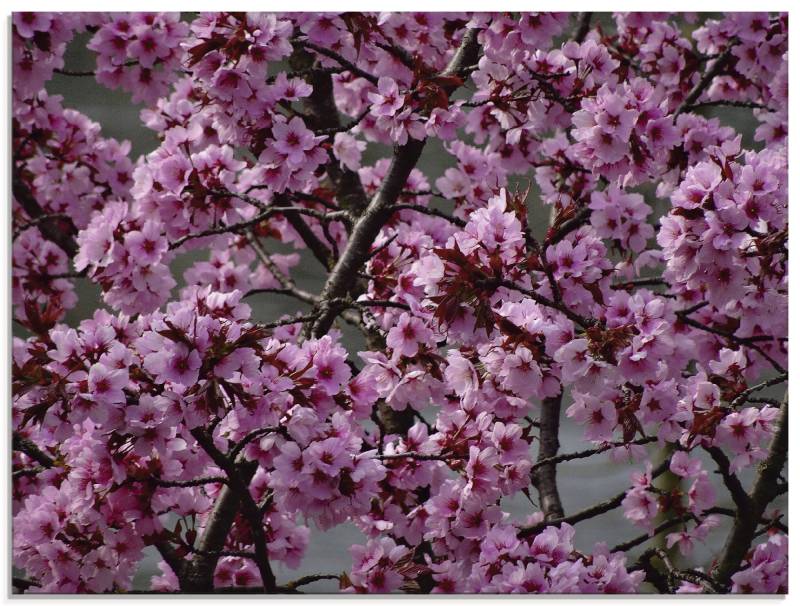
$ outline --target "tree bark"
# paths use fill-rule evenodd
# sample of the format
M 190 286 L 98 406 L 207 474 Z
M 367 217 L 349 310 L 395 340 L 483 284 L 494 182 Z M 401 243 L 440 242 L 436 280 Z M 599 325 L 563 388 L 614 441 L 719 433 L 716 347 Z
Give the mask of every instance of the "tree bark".
M 556 456 L 560 445 L 558 437 L 559 433 L 561 405 L 563 394 L 563 390 L 556 396 L 543 400 L 541 406 L 539 444 L 537 461 L 542 461 Z M 557 467 L 556 462 L 547 462 L 537 467 L 532 474 L 532 480 L 539 494 L 541 511 L 545 514 L 545 520 L 549 521 L 564 517 L 564 512 L 557 485 L 556 475 Z
M 726 588 L 730 586 L 732 576 L 738 571 L 750 548 L 759 523 L 767 506 L 778 494 L 778 479 L 787 460 L 788 446 L 788 392 L 781 406 L 775 434 L 772 441 L 767 458 L 760 466 L 753 488 L 749 496 L 750 502 L 749 508 L 738 507 L 733 527 L 730 532 L 718 564 L 713 573 L 714 580 Z

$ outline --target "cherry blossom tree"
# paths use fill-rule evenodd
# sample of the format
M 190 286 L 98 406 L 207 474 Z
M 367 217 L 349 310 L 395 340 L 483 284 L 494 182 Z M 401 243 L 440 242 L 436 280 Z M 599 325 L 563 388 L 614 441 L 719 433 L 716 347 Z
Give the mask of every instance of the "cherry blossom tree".
M 559 13 L 502 14 L 386 13 L 309 14 L 14 13 L 13 18 L 13 318 L 20 331 L 13 344 L 13 560 L 19 592 L 127 592 L 148 547 L 161 559 L 149 589 L 164 592 L 299 592 L 321 579 L 336 579 L 344 592 L 707 592 L 786 592 L 788 526 L 776 498 L 786 492 L 787 399 L 768 397 L 787 383 L 787 14 Z M 159 145 L 141 158 L 47 88 L 55 73 L 127 92 Z M 590 457 L 636 468 L 625 491 L 609 494 L 601 477 L 590 488 L 598 503 L 578 511 L 565 507 L 559 488 L 560 464 Z M 352 566 L 278 582 L 273 564 L 298 568 L 312 539 L 345 522 L 357 526 L 364 538 L 350 548 Z M 628 523 L 607 526 L 607 539 L 579 550 L 582 522 L 621 510 Z M 64 318 L 90 281 L 102 292 L 93 314 L 70 326 Z M 284 297 L 300 311 L 262 323 L 251 317 L 265 297 Z M 66 47 L 79 41 L 96 56 L 96 68 L 83 72 L 65 64 Z M 300 259 L 323 267 L 326 278 L 314 293 L 297 285 Z M 438 178 L 419 160 L 426 145 L 439 144 L 450 165 Z M 564 452 L 558 439 L 566 424 L 583 432 L 583 448 Z M 717 554 L 696 550 L 713 531 L 727 537 Z M 506 506 L 514 495 L 529 499 L 527 516 L 514 516 Z M 172 261 L 193 254 L 194 264 L 177 276 Z M 344 347 L 343 330 L 360 335 L 362 347 Z M 535 209 L 549 209 L 548 225 L 530 219 Z M 691 567 L 680 559 L 699 552 Z

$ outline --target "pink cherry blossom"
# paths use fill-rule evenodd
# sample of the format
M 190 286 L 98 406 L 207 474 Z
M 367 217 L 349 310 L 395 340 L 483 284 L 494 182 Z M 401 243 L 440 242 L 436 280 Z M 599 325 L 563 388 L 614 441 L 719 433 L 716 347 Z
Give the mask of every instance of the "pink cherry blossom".
M 788 247 L 789 26 L 787 13 L 350 12 L 14 13 L 11 20 L 12 105 L 12 551 L 15 593 L 268 593 L 332 591 L 351 593 L 787 593 L 787 525 Z M 122 122 L 147 129 L 124 141 L 112 137 Z M 77 85 L 100 104 L 89 109 L 73 94 Z M 333 541 L 323 569 L 309 565 Z M 147 584 L 140 575 L 151 561 L 156 575 Z

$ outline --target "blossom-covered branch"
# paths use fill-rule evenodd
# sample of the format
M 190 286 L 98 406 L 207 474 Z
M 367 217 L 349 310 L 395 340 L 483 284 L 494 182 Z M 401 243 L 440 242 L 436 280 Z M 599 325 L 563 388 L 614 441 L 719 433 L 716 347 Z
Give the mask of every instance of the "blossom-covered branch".
M 785 507 L 788 403 L 774 393 L 788 382 L 788 16 L 784 13 L 267 13 L 222 11 L 210 13 L 15 13 L 12 17 L 12 314 L 12 484 L 14 591 L 30 593 L 300 593 L 307 587 L 351 593 L 786 592 L 789 516 Z M 120 91 L 147 136 L 141 156 L 82 113 L 66 81 Z M 313 546 L 343 523 L 361 533 L 343 560 L 295 575 Z M 594 465 L 579 507 L 570 486 L 568 469 L 591 461 Z M 148 557 L 158 566 L 147 587 L 138 579 Z M 630 468 L 630 479 L 611 486 L 611 470 Z M 697 564 L 684 569 L 677 552 Z

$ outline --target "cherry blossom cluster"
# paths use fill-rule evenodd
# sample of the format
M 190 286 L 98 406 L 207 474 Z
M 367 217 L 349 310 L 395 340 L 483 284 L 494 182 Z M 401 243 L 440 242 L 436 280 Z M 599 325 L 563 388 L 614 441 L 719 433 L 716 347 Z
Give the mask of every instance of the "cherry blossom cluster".
M 51 13 L 19 12 L 12 15 L 12 52 L 14 71 L 14 81 L 13 92 L 14 98 L 23 101 L 38 94 L 53 76 L 54 71 L 64 68 L 63 57 L 68 43 L 72 38 L 76 30 L 82 30 L 87 27 L 96 26 L 99 16 L 93 13 Z
M 120 88 L 132 94 L 132 102 L 137 103 L 142 102 L 150 104 L 167 93 L 173 78 L 173 72 L 180 67 L 182 56 L 179 45 L 188 33 L 188 26 L 177 13 L 134 13 L 130 15 L 115 13 L 99 27 L 86 47 L 97 54 L 96 78 L 99 83 L 111 89 Z
M 746 568 L 733 576 L 733 592 L 738 593 L 761 593 L 770 594 L 786 592 L 788 581 L 788 535 L 776 533 L 770 536 L 766 542 L 760 544 L 755 548 Z
M 188 15 L 168 13 L 15 13 L 12 19 L 13 107 L 13 314 L 19 328 L 12 344 L 13 554 L 20 590 L 49 593 L 127 592 L 149 551 L 160 557 L 148 589 L 161 592 L 298 592 L 311 582 L 335 581 L 343 592 L 505 593 L 786 592 L 788 531 L 778 497 L 786 493 L 787 403 L 773 397 L 788 381 L 788 16 L 779 14 L 588 13 L 213 13 Z M 156 145 L 134 159 L 128 142 L 103 137 L 101 126 L 47 91 L 48 81 L 86 77 L 93 85 L 128 91 Z M 614 496 L 598 481 L 597 504 L 578 511 L 557 486 L 566 465 L 589 458 L 633 467 L 630 483 Z M 312 540 L 345 523 L 364 534 L 329 570 L 287 581 L 280 574 L 301 567 Z M 587 548 L 582 526 L 617 509 L 623 522 Z M 286 297 L 292 313 L 264 320 L 262 297 Z M 72 49 L 84 43 L 97 57 L 92 71 L 72 69 Z M 699 548 L 721 534 L 731 536 L 712 560 Z M 558 436 L 567 429 L 583 441 L 580 449 L 564 452 Z M 81 297 L 94 311 L 90 317 L 68 322 Z M 319 264 L 324 282 L 308 287 L 309 264 Z M 435 146 L 444 164 L 438 170 L 422 148 Z M 512 513 L 511 499 L 531 504 L 525 515 Z
M 113 586 L 128 587 L 143 545 L 124 538 L 133 531 L 151 545 L 166 535 L 185 539 L 211 510 L 219 482 L 209 481 L 212 489 L 180 488 L 182 479 L 214 474 L 214 464 L 203 455 L 191 430 L 204 426 L 210 414 L 217 419 L 216 442 L 234 441 L 244 457 L 260 465 L 250 487 L 255 497 L 274 503 L 264 512 L 270 558 L 298 565 L 308 541 L 308 528 L 293 523 L 299 511 L 325 529 L 369 508 L 385 470 L 369 451 L 362 452 L 363 430 L 356 421 L 371 404 L 369 391 L 359 390 L 345 361 L 345 351 L 329 337 L 297 347 L 269 336 L 269 330 L 248 322 L 249 307 L 241 303 L 239 290 L 225 295 L 204 288 L 182 303 L 169 303 L 166 315 L 158 312 L 134 322 L 99 311 L 76 331 L 63 325 L 50 332 L 51 348 L 18 341 L 14 359 L 22 380 L 15 423 L 45 450 L 60 448 L 76 468 L 68 472 L 49 471 L 20 490 L 36 496 L 35 484 L 58 480 L 42 497 L 19 502 L 19 531 L 15 548 L 50 591 L 107 591 Z M 50 557 L 45 539 L 57 542 L 65 557 L 77 560 L 91 547 L 109 549 L 107 541 L 126 543 L 132 553 L 104 565 L 115 574 L 95 580 L 92 567 L 63 569 Z M 185 538 L 166 532 L 159 517 L 169 511 L 186 521 Z M 251 541 L 246 527 L 231 534 L 230 543 Z M 104 508 L 88 515 L 100 498 Z M 211 379 L 199 379 L 204 368 L 209 369 Z M 76 425 L 85 429 L 79 436 L 70 432 Z M 84 533 L 96 538 L 86 544 Z
M 121 200 L 129 195 L 132 183 L 132 163 L 129 158 L 130 144 L 102 137 L 100 125 L 77 111 L 63 108 L 61 96 L 50 96 L 43 90 L 24 104 L 15 104 L 13 117 L 15 153 L 21 164 L 20 171 L 14 175 L 16 204 L 13 209 L 15 224 L 13 291 L 15 317 L 34 326 L 40 323 L 36 309 L 40 305 L 48 309 L 48 321 L 61 319 L 64 310 L 72 308 L 76 301 L 72 282 L 61 277 L 70 274 L 70 259 L 62 247 L 44 237 L 37 227 L 42 220 L 54 229 L 72 233 L 87 226 L 94 212 L 103 209 L 109 200 Z

